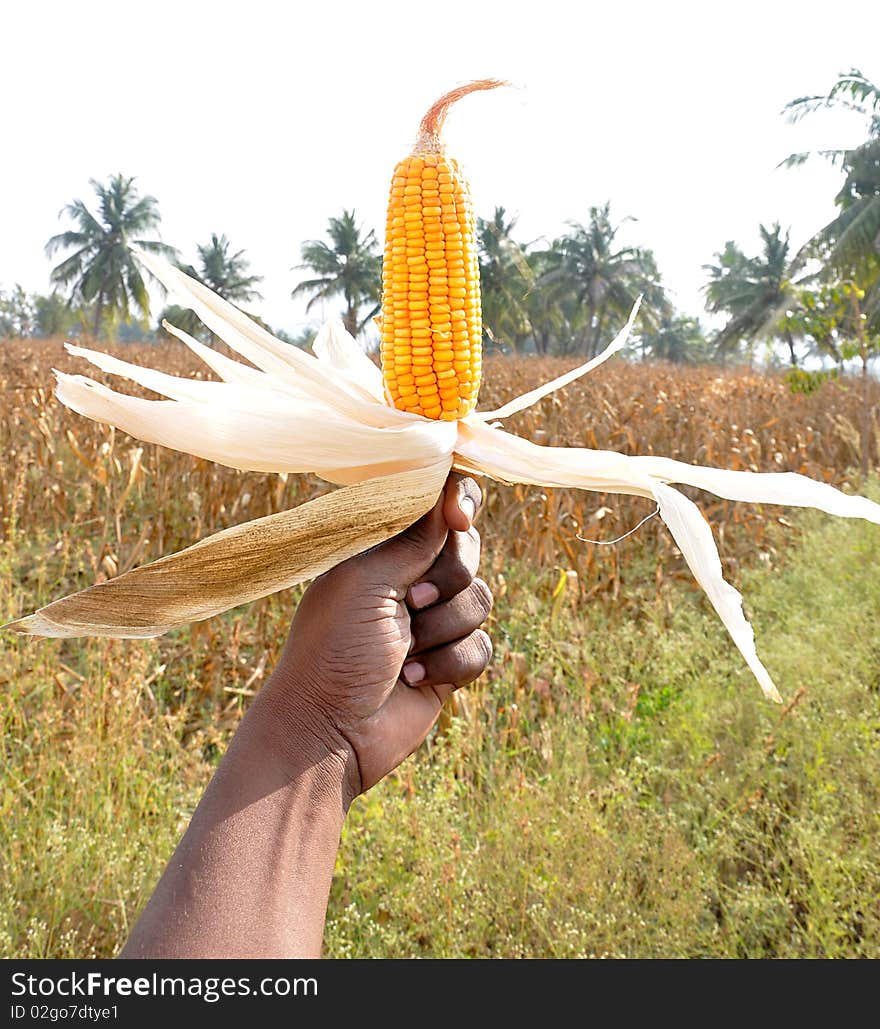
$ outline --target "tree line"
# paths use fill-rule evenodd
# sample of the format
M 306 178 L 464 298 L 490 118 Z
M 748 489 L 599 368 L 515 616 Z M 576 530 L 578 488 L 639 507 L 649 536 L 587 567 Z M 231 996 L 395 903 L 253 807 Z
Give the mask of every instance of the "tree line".
M 842 171 L 843 182 L 835 200 L 838 214 L 795 253 L 781 224 L 759 227 L 760 252 L 749 256 L 731 239 L 704 268 L 708 276 L 703 289 L 707 311 L 725 320 L 721 329 L 710 334 L 699 320 L 674 309 L 651 249 L 620 244 L 621 229 L 630 218 L 614 219 L 609 204 L 591 207 L 586 222 L 571 221 L 557 238 L 526 243 L 514 239 L 516 220 L 502 206 L 477 223 L 486 346 L 507 352 L 593 357 L 641 294 L 644 298 L 637 326 L 636 348 L 641 357 L 683 362 L 742 359 L 761 344 L 795 368 L 815 354 L 839 364 L 858 356 L 864 366 L 880 348 L 880 89 L 857 70 L 841 75 L 827 94 L 799 97 L 787 105 L 783 114 L 792 122 L 825 108 L 845 107 L 864 116 L 868 139 L 853 149 L 820 152 Z M 75 200 L 60 212 L 73 226 L 47 241 L 47 256 L 66 255 L 51 271 L 51 295 L 28 294 L 18 286 L 0 294 L 0 337 L 80 333 L 96 337 L 143 338 L 153 332 L 147 285 L 129 245 L 165 256 L 226 299 L 244 308 L 261 298 L 246 253 L 220 234 L 197 246 L 193 264 L 157 237 L 161 218 L 155 197 L 141 195 L 133 179 L 117 174 L 104 183 L 91 179 L 97 205 Z M 329 219 L 326 239 L 303 242 L 300 263 L 291 270 L 305 273 L 290 295 L 307 298 L 307 313 L 320 303 L 342 301 L 342 318 L 352 335 L 364 334 L 381 304 L 381 247 L 374 231 L 359 224 L 354 210 Z M 157 330 L 165 319 L 196 336 L 211 339 L 191 311 L 168 306 L 159 316 Z M 795 169 L 815 155 L 794 153 L 782 164 Z M 309 332 L 297 340 L 277 332 L 291 343 L 306 343 Z

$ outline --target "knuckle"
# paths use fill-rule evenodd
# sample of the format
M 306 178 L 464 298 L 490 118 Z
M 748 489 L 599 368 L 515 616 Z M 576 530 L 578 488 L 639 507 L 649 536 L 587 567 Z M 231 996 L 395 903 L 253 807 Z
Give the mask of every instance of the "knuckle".
M 487 583 L 482 578 L 474 578 L 470 586 L 473 593 L 478 610 L 481 614 L 483 619 L 489 614 L 492 609 L 494 601 L 493 595 Z
M 461 558 L 456 557 L 449 562 L 446 577 L 448 587 L 454 594 L 458 594 L 469 587 L 473 578 L 472 573 Z
M 493 655 L 493 646 L 490 638 L 485 631 L 478 629 L 472 634 L 473 644 L 481 672 L 486 667 L 491 660 Z
M 427 529 L 418 526 L 410 529 L 398 537 L 398 545 L 403 552 L 401 556 L 408 561 L 418 561 L 436 558 L 438 550 Z

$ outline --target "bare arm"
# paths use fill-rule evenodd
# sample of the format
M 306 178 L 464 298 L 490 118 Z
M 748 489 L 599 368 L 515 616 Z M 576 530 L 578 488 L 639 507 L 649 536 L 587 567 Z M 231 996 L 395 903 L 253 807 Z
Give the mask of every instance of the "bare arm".
M 326 908 L 342 824 L 351 801 L 395 767 L 425 739 L 451 690 L 476 678 L 488 664 L 492 647 L 480 627 L 492 605 L 488 587 L 475 576 L 479 559 L 479 538 L 471 523 L 482 498 L 473 480 L 452 476 L 435 509 L 400 536 L 333 569 L 310 586 L 300 603 L 281 662 L 247 713 L 121 956 L 129 957 L 308 957 L 320 954 Z

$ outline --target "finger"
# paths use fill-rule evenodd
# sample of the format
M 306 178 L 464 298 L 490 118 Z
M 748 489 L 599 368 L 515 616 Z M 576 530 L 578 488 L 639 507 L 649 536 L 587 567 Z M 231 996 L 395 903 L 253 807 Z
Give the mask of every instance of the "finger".
M 466 532 L 451 531 L 442 550 L 433 564 L 408 591 L 407 600 L 411 608 L 418 610 L 433 604 L 451 599 L 470 585 L 479 566 L 481 544 L 479 532 L 473 527 Z
M 466 637 L 418 655 L 417 659 L 408 660 L 402 669 L 402 677 L 409 686 L 434 687 L 446 684 L 456 687 L 472 682 L 484 671 L 492 656 L 492 645 L 488 635 L 482 629 L 477 629 Z
M 378 577 L 400 589 L 400 600 L 409 584 L 420 580 L 435 563 L 445 544 L 449 533 L 444 514 L 444 496 L 442 493 L 433 508 L 405 531 L 355 558 L 352 565 L 360 574 L 371 578 Z
M 410 653 L 416 655 L 466 637 L 483 624 L 492 608 L 493 598 L 488 585 L 481 579 L 477 578 L 472 581 L 467 588 L 446 602 L 437 604 L 411 617 L 410 630 L 413 642 Z
M 443 512 L 449 529 L 464 532 L 470 529 L 482 504 L 482 491 L 474 479 L 453 471 L 447 480 L 443 498 Z

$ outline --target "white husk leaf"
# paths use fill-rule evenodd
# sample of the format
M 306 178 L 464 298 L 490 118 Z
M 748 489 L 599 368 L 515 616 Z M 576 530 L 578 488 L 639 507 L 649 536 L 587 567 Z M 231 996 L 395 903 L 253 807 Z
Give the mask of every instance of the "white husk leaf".
M 165 330 L 182 342 L 197 356 L 223 381 L 234 383 L 242 383 L 258 386 L 272 380 L 262 371 L 231 359 L 191 336 L 182 330 L 170 324 L 166 319 L 162 323 Z M 290 388 L 286 379 L 283 386 Z
M 641 304 L 641 295 L 634 304 L 626 324 L 604 351 L 591 360 L 567 373 L 510 401 L 496 410 L 487 412 L 479 411 L 470 416 L 470 421 L 486 421 L 508 417 L 533 405 L 548 395 L 592 371 L 622 349 L 626 344 Z
M 313 472 L 332 482 L 360 481 L 382 473 L 428 466 L 452 454 L 456 436 L 455 424 L 411 418 L 397 427 L 378 428 L 365 424 L 346 413 L 313 401 L 297 400 L 274 389 L 259 389 L 247 384 L 180 379 L 143 369 L 136 379 L 152 389 L 176 393 L 178 400 L 150 400 L 121 394 L 89 378 L 56 372 L 58 398 L 72 409 L 92 419 L 112 425 L 141 440 L 154 443 L 238 469 L 268 472 Z M 112 371 L 120 362 L 110 358 L 99 363 Z
M 363 390 L 354 388 L 336 377 L 328 364 L 300 349 L 277 339 L 247 316 L 203 285 L 162 259 L 133 248 L 138 258 L 162 284 L 186 306 L 190 307 L 205 325 L 237 353 L 265 372 L 311 395 L 314 399 L 344 411 L 354 417 L 374 417 L 376 404 L 364 397 Z M 403 412 L 392 411 L 392 416 Z
M 363 391 L 367 398 L 384 404 L 384 387 L 381 371 L 368 357 L 349 333 L 339 319 L 333 319 L 322 327 L 312 345 L 312 349 L 317 358 L 334 369 L 335 373 L 344 378 L 352 385 Z
M 451 458 L 424 468 L 342 488 L 288 511 L 226 529 L 184 550 L 54 602 L 31 615 L 3 626 L 19 633 L 53 637 L 97 636 L 119 638 L 151 638 L 180 626 L 209 617 L 314 578 L 340 563 L 400 533 L 434 506 L 450 470 Z
M 880 524 L 880 506 L 864 497 L 847 495 L 832 487 L 793 473 L 751 473 L 693 466 L 663 458 L 626 456 L 614 452 L 539 446 L 514 435 L 469 420 L 460 426 L 454 466 L 461 471 L 488 475 L 505 483 L 519 482 L 551 487 L 575 487 L 595 491 L 633 494 L 656 498 L 662 516 L 684 557 L 768 698 L 777 701 L 781 699 L 772 679 L 756 654 L 753 630 L 742 613 L 742 596 L 724 580 L 719 556 L 710 529 L 696 505 L 661 480 L 682 482 L 705 489 L 729 499 L 812 507 L 842 517 L 861 517 Z
M 635 456 L 627 458 L 638 471 L 663 481 L 688 484 L 708 491 L 729 500 L 814 508 L 839 517 L 858 517 L 880 525 L 880 505 L 865 497 L 845 494 L 836 488 L 796 473 L 756 473 L 690 465 L 667 458 L 650 456 Z
M 617 452 L 540 446 L 506 431 L 468 420 L 459 423 L 458 441 L 455 450 L 455 467 L 485 474 L 503 483 L 525 483 L 553 487 L 573 487 L 600 492 L 610 492 L 653 497 L 653 484 L 651 478 L 630 465 L 628 457 Z
M 655 494 L 663 520 L 669 528 L 689 568 L 706 594 L 759 683 L 766 697 L 777 702 L 783 701 L 774 683 L 757 655 L 752 628 L 742 612 L 742 595 L 723 578 L 721 562 L 710 527 L 695 504 L 671 487 L 658 483 L 655 487 Z

